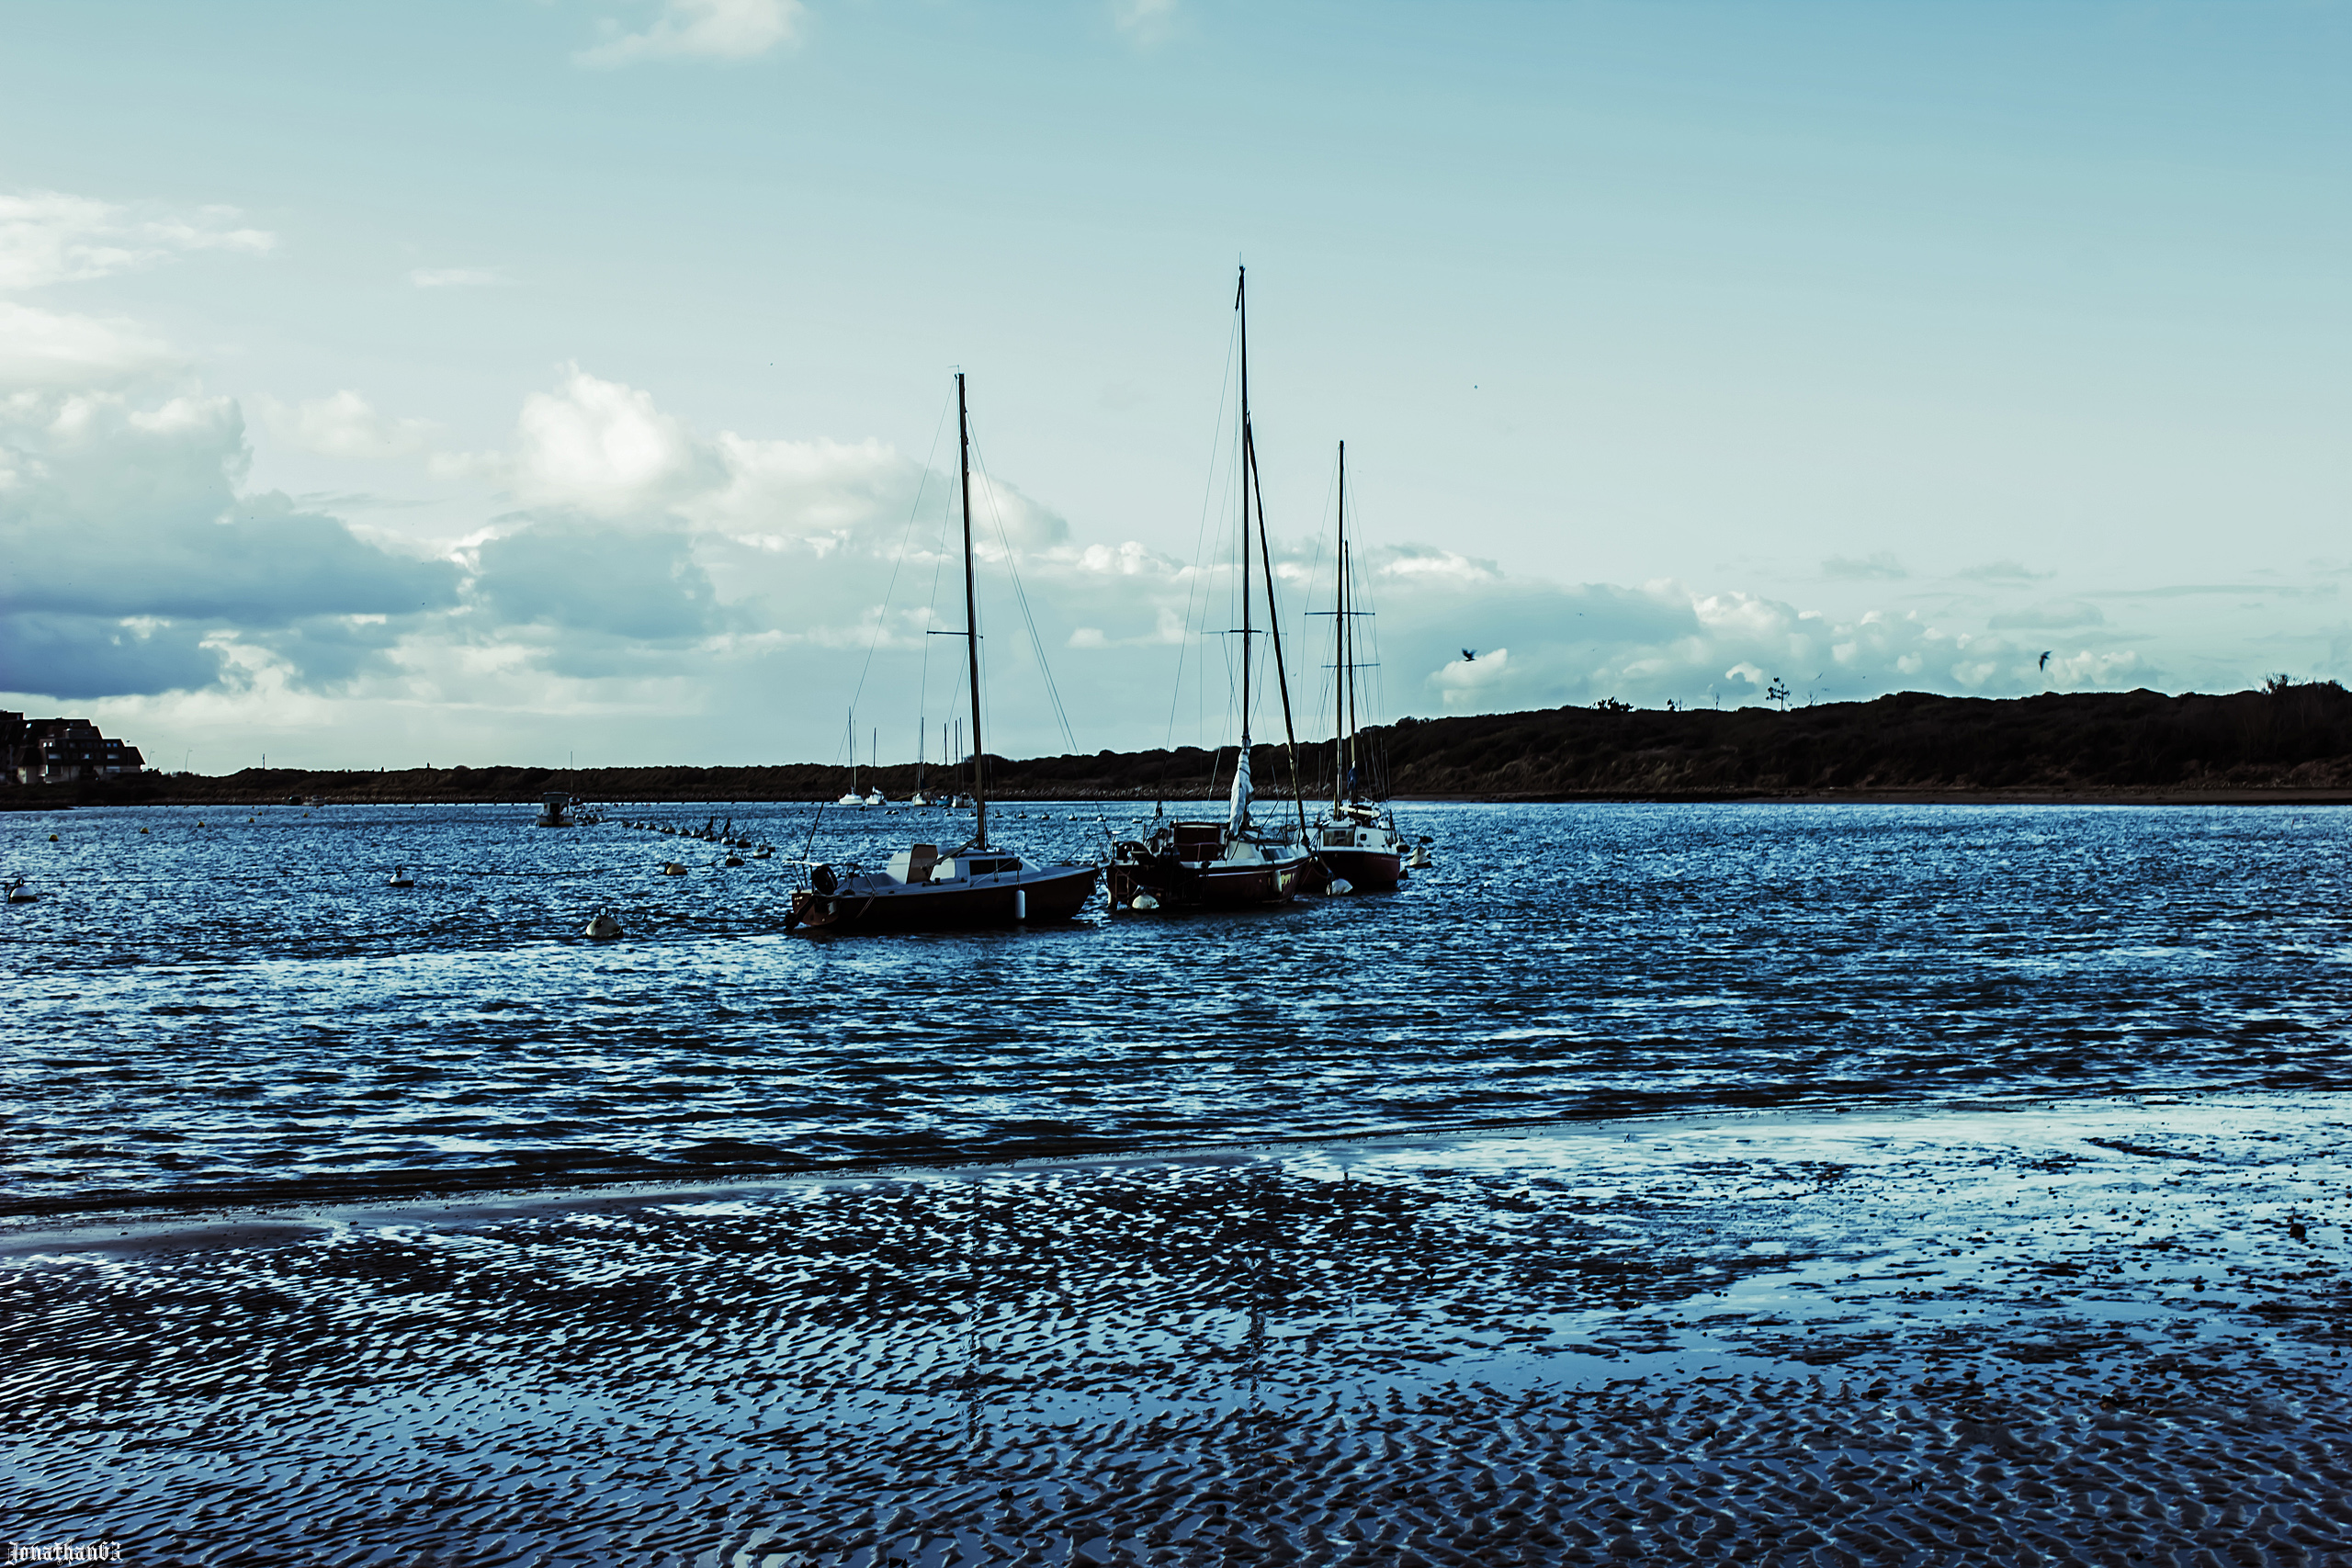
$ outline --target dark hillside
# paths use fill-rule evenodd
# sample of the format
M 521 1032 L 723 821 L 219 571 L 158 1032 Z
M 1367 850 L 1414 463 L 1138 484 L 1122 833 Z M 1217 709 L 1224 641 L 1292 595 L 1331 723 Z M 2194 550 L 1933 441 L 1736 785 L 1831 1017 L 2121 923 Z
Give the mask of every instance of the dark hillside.
M 1598 707 L 1401 721 L 1366 735 L 1395 795 L 1505 799 L 1910 798 L 2335 798 L 2352 802 L 2352 694 L 2331 681 L 2228 694 L 2086 694 L 2002 700 L 1909 694 L 1797 709 L 1670 712 Z M 767 767 L 551 770 L 516 767 L 365 773 L 248 770 L 223 777 L 151 775 L 112 785 L 0 790 L 14 804 L 123 803 L 266 804 L 316 797 L 324 801 L 531 801 L 548 790 L 602 801 L 831 800 L 849 785 L 846 768 L 798 762 Z M 997 798 L 1181 798 L 1204 796 L 1229 781 L 1232 755 L 1188 750 L 988 761 Z M 1287 788 L 1289 772 L 1279 746 L 1260 746 L 1252 761 L 1261 794 Z M 859 773 L 897 800 L 915 787 L 911 766 Z M 1329 742 L 1306 749 L 1308 788 L 1329 788 Z

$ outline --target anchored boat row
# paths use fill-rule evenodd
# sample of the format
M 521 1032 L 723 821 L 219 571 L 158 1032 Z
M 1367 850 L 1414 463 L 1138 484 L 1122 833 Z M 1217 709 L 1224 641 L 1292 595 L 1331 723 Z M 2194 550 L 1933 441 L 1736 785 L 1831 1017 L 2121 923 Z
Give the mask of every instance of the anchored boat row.
M 969 679 L 974 833 L 970 842 L 944 852 L 933 844 L 913 843 L 878 870 L 838 874 L 825 863 L 808 866 L 808 885 L 794 893 L 788 926 L 811 931 L 910 930 L 1068 919 L 1079 914 L 1106 874 L 1112 908 L 1139 912 L 1241 908 L 1285 903 L 1301 894 L 1394 890 L 1423 852 L 1405 841 L 1386 804 L 1366 797 L 1357 750 L 1354 608 L 1349 592 L 1344 449 L 1340 447 L 1340 533 L 1334 626 L 1336 756 L 1332 803 L 1311 820 L 1298 787 L 1297 756 L 1250 412 L 1245 272 L 1236 287 L 1238 355 L 1240 731 L 1238 759 L 1226 813 L 1213 819 L 1160 819 L 1147 837 L 1113 842 L 1106 864 L 1039 864 L 989 840 L 981 738 L 981 678 L 972 544 L 970 425 L 964 375 L 956 375 L 967 618 L 964 637 Z M 1293 783 L 1290 798 L 1270 821 L 1258 818 L 1250 771 L 1254 639 L 1269 636 Z M 1253 566 L 1262 577 L 1267 625 L 1253 626 Z

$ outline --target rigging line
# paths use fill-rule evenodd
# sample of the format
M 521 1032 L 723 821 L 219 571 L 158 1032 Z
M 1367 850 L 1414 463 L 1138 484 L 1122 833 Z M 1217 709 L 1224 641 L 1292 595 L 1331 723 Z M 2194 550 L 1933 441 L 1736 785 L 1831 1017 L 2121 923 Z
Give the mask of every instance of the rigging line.
M 944 403 L 930 450 L 922 469 L 916 491 L 883 600 L 877 608 L 875 630 L 851 700 L 851 712 L 854 711 L 867 678 L 886 625 L 888 607 L 915 521 L 919 518 L 921 505 L 942 436 L 948 405 Z M 812 852 L 814 840 L 827 803 L 820 799 L 817 812 L 812 816 L 804 859 Z M 854 765 L 854 727 L 846 737 L 851 761 Z
M 934 549 L 934 574 L 926 610 L 927 620 L 935 618 L 938 587 L 949 555 L 948 534 L 954 519 L 953 497 L 943 502 L 940 529 Z M 931 637 L 927 634 L 923 640 L 923 649 L 919 685 L 919 713 L 927 716 L 929 700 L 928 662 Z
M 1312 630 L 1305 622 L 1322 614 L 1304 607 L 1313 603 L 1322 550 L 1328 539 L 1318 522 L 1318 527 L 1315 538 L 1315 548 L 1301 601 L 1300 626 L 1296 634 L 1303 647 Z M 1329 685 L 1334 677 L 1327 671 L 1318 682 L 1316 703 L 1309 712 L 1319 712 L 1324 698 L 1329 694 Z M 1323 507 L 1318 510 L 1317 517 L 1333 514 L 1330 502 L 1335 468 L 1327 474 L 1327 486 Z
M 984 454 L 977 435 L 972 440 L 975 459 L 984 480 L 991 518 L 1007 558 L 1008 569 L 1053 712 L 1061 729 L 1069 755 L 1078 750 L 1073 731 L 1056 685 L 1017 566 L 1015 557 L 996 502 L 993 483 L 989 475 Z
M 930 453 L 926 457 L 899 549 L 894 556 L 892 571 L 883 601 L 877 608 L 876 626 L 852 701 L 853 710 L 857 705 L 886 626 L 888 608 L 895 592 L 895 585 L 905 560 L 907 547 L 932 471 L 932 460 L 936 455 L 946 415 L 946 408 L 943 408 Z
M 1301 838 L 1305 838 L 1306 830 L 1297 748 L 1281 639 L 1273 569 L 1263 508 L 1261 477 L 1255 458 L 1253 434 L 1245 424 L 1243 436 L 1248 479 L 1256 501 L 1261 548 L 1260 553 L 1264 573 L 1269 628 L 1272 634 L 1273 662 L 1282 701 L 1286 748 Z
M 1187 606 L 1179 642 L 1178 664 L 1164 744 L 1159 783 L 1163 790 L 1173 749 L 1173 729 L 1180 708 L 1185 662 L 1193 633 L 1195 604 L 1200 590 L 1206 525 L 1217 491 L 1218 457 L 1224 438 L 1224 413 L 1231 393 L 1233 363 L 1238 339 L 1238 326 L 1228 327 L 1227 356 L 1220 379 L 1220 399 L 1212 430 L 1212 436 L 1192 569 L 1187 577 Z M 1203 723 L 1199 713 L 1205 701 L 1196 679 L 1196 740 Z

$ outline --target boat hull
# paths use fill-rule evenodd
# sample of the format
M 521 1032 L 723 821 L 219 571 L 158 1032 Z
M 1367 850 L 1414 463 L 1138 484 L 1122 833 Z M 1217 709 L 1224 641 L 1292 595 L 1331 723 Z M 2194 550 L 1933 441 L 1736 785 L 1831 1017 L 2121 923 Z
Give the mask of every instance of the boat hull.
M 787 927 L 814 934 L 1012 927 L 1016 925 L 1067 921 L 1077 917 L 1095 891 L 1099 874 L 1092 866 L 1050 867 L 969 883 L 907 886 L 880 892 L 860 892 L 846 887 L 827 895 L 805 888 L 794 892 Z
M 1289 903 L 1300 888 L 1302 877 L 1309 863 L 1305 856 L 1251 863 L 1189 863 L 1162 855 L 1145 859 L 1114 861 L 1108 871 L 1111 901 L 1115 908 L 1131 908 L 1137 896 L 1148 895 L 1163 909 L 1238 908 Z
M 1344 879 L 1358 892 L 1394 891 L 1405 874 L 1404 859 L 1399 852 L 1362 849 L 1328 849 L 1317 851 L 1317 858 L 1321 861 L 1333 879 Z

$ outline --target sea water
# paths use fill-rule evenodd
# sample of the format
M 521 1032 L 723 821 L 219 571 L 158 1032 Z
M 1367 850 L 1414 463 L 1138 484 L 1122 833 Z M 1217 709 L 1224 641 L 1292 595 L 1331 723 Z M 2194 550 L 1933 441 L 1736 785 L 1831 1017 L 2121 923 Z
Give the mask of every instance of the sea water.
M 802 856 L 874 866 L 908 841 L 960 842 L 969 813 L 769 806 L 619 806 L 604 824 L 547 830 L 521 805 L 96 809 L 0 817 L 0 865 L 40 897 L 1 908 L 0 1096 L 10 1147 L 0 1209 L 18 1215 L 161 1203 L 238 1205 L 1090 1153 L 1577 1122 L 1605 1116 L 1767 1108 L 1985 1105 L 2192 1089 L 2314 1091 L 2352 1086 L 2352 814 L 2325 808 L 1692 805 L 1407 805 L 1398 821 L 1435 859 L 1397 890 L 1239 915 L 1138 917 L 1093 904 L 1075 924 L 971 933 L 808 939 L 782 923 Z M 991 841 L 1038 861 L 1094 859 L 1139 823 L 1132 806 L 1016 804 L 990 812 Z M 623 818 L 693 828 L 719 818 L 778 853 L 729 867 L 722 846 L 624 826 Z M 616 915 L 628 936 L 600 943 L 580 934 L 595 913 Z

